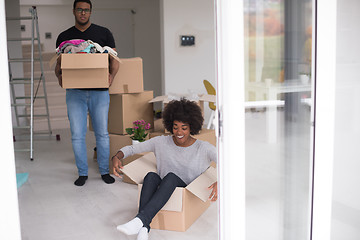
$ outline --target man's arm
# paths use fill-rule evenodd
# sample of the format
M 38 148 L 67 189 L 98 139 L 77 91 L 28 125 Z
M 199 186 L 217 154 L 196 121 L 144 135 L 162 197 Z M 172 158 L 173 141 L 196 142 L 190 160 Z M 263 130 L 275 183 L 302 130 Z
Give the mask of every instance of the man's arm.
M 61 62 L 61 56 L 59 56 L 57 60 L 56 66 L 55 69 L 55 74 L 58 79 L 58 82 L 61 87 L 62 87 L 62 77 Z
M 119 62 L 113 58 L 109 56 L 109 85 L 110 87 L 115 77 L 117 72 L 118 72 L 119 66 Z M 114 49 L 115 51 L 117 50 L 115 49 Z

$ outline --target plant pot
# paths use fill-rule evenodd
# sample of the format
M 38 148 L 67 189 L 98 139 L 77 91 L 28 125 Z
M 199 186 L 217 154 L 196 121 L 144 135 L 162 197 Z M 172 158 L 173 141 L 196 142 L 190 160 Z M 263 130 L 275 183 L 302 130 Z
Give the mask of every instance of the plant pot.
M 132 140 L 132 145 L 134 145 L 140 143 L 138 140 Z

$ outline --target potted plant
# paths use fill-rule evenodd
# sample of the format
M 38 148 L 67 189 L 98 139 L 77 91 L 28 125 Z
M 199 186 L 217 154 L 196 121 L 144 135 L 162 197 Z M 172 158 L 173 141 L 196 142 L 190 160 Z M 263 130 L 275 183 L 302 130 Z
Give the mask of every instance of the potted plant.
M 136 143 L 145 141 L 146 136 L 147 138 L 148 133 L 145 131 L 150 129 L 151 125 L 150 123 L 147 123 L 143 120 L 137 120 L 133 122 L 133 127 L 131 128 L 126 128 L 127 135 L 128 134 L 133 136 L 129 137 L 133 140 L 133 144 L 137 144 Z

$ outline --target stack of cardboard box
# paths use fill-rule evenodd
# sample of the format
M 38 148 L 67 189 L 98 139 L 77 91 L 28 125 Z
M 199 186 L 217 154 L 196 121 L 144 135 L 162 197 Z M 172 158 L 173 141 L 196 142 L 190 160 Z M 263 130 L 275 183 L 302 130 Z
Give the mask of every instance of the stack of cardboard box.
M 130 137 L 126 132 L 126 128 L 130 128 L 133 127 L 133 122 L 142 119 L 153 126 L 154 119 L 153 110 L 153 104 L 148 102 L 153 98 L 153 91 L 144 91 L 143 84 L 143 63 L 141 58 L 131 58 L 127 59 L 121 59 L 119 70 L 112 84 L 109 89 L 110 96 L 109 117 L 108 129 L 110 140 L 110 171 L 112 174 L 112 164 L 111 157 L 114 156 L 119 149 L 127 145 L 131 145 L 131 141 Z M 125 165 L 143 155 L 138 153 L 137 155 L 124 159 L 123 164 Z M 125 176 L 123 180 L 125 182 L 132 182 Z

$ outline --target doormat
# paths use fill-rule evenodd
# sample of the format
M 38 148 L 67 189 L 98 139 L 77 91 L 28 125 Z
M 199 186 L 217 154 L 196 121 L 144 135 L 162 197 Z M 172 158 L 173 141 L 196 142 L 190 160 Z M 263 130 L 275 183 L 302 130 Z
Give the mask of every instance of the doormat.
M 21 187 L 28 179 L 28 175 L 30 174 L 27 173 L 17 173 L 16 176 L 17 184 L 17 188 Z

